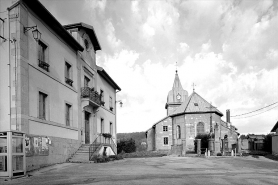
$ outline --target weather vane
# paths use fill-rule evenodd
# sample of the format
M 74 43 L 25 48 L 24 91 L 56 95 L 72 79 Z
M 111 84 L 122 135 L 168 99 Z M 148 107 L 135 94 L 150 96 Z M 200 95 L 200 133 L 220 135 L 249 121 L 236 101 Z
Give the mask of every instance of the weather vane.
M 193 92 L 195 92 L 195 88 L 197 85 L 193 83 L 192 85 L 193 89 Z

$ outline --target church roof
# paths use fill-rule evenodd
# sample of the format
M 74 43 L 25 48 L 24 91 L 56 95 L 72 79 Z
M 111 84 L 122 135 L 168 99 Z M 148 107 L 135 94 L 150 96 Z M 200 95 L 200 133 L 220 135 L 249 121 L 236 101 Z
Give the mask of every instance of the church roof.
M 170 115 L 171 117 L 183 114 L 190 113 L 197 113 L 195 112 L 208 113 L 213 112 L 221 116 L 223 116 L 223 113 L 221 112 L 216 108 L 209 108 L 211 104 L 209 103 L 203 98 L 198 94 L 195 92 L 193 92 L 176 110 L 172 115 Z

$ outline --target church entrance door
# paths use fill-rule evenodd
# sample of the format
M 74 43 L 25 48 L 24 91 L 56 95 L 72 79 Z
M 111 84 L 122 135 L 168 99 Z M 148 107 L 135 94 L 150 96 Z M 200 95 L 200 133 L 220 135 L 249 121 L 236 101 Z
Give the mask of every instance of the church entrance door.
M 85 144 L 90 144 L 90 113 L 86 112 L 85 113 Z

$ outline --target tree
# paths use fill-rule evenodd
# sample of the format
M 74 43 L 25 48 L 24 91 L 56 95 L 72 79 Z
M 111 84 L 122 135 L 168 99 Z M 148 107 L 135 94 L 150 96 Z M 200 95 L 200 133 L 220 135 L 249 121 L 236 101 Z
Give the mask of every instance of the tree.
M 120 140 L 117 144 L 117 152 L 118 154 L 122 152 L 129 153 L 135 152 L 136 150 L 135 140 L 131 138 L 129 139 L 124 139 Z

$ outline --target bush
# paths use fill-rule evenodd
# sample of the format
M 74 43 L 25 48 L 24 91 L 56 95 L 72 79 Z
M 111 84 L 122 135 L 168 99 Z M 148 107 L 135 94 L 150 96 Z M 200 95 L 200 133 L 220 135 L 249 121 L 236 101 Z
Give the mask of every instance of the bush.
M 122 152 L 129 153 L 135 152 L 136 150 L 135 140 L 134 140 L 131 138 L 127 140 L 120 140 L 117 144 L 117 152 L 118 154 Z

